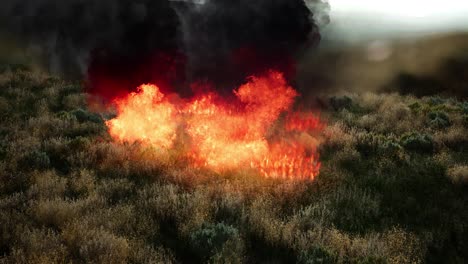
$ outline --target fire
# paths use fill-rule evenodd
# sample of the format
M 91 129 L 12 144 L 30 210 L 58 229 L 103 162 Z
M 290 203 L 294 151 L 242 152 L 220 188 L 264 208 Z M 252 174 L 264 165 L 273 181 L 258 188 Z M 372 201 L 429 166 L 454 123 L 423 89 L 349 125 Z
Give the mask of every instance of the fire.
M 263 175 L 267 177 L 287 179 L 314 179 L 316 175 L 318 175 L 321 165 L 316 154 L 312 153 L 308 155 L 305 147 L 297 142 L 289 145 L 283 142 L 281 143 L 276 143 L 272 145 L 268 154 L 257 166 Z
M 138 88 L 137 92 L 132 93 L 127 97 L 115 102 L 117 107 L 118 117 L 107 122 L 106 123 L 109 129 L 109 133 L 114 138 L 123 141 L 143 141 L 160 148 L 171 148 L 176 137 L 177 122 L 176 119 L 176 110 L 174 106 L 165 100 L 164 95 L 160 91 L 158 87 L 154 85 L 143 85 Z
M 288 116 L 283 126 L 279 125 L 282 113 L 291 109 L 297 92 L 287 84 L 282 74 L 277 72 L 271 72 L 261 77 L 251 77 L 247 83 L 234 90 L 235 100 L 231 102 L 224 101 L 213 93 L 204 94 L 184 103 L 181 99 L 177 103 L 166 100 L 164 95 L 156 85 L 143 85 L 134 93 L 123 99 L 115 101 L 118 117 L 107 122 L 110 135 L 116 140 L 129 142 L 140 141 L 164 149 L 172 149 L 174 142 L 183 138 L 190 138 L 184 144 L 187 150 L 186 154 L 195 166 L 204 166 L 217 171 L 222 171 L 247 166 L 257 169 L 263 176 L 277 178 L 312 179 L 319 173 L 320 163 L 315 149 L 317 142 L 308 132 L 319 129 L 322 125 L 319 118 L 312 114 L 300 114 L 294 113 Z M 272 129 L 281 130 L 281 139 L 276 139 Z M 184 133 L 185 137 L 179 137 L 180 133 Z

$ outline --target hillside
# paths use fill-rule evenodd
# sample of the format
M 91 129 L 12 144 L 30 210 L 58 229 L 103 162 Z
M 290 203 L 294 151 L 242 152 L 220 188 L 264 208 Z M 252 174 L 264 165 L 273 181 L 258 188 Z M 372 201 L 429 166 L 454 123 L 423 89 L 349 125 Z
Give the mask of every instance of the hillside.
M 300 85 L 306 91 L 329 90 L 354 92 L 377 91 L 388 89 L 398 91 L 406 76 L 415 82 L 410 84 L 412 92 L 417 89 L 424 90 L 431 95 L 448 92 L 452 95 L 468 97 L 466 86 L 468 82 L 465 77 L 468 61 L 468 33 L 452 33 L 426 36 L 421 38 L 382 39 L 353 46 L 341 45 L 337 47 L 329 47 L 330 43 L 325 42 L 321 44 L 319 52 L 315 51 L 302 59 L 299 68 L 298 80 Z
M 113 141 L 107 131 L 104 120 L 107 115 L 91 112 L 86 104 L 89 97 L 78 84 L 18 67 L 4 66 L 0 78 L 0 263 L 200 263 L 204 262 L 227 263 L 466 263 L 468 258 L 468 101 L 454 98 L 428 97 L 417 98 L 411 95 L 364 93 L 342 96 L 324 95 L 322 115 L 327 124 L 319 150 L 322 166 L 320 174 L 312 181 L 269 179 L 247 168 L 221 173 L 191 166 L 186 162 L 170 156 L 162 156 L 155 150 L 140 144 L 121 144 Z

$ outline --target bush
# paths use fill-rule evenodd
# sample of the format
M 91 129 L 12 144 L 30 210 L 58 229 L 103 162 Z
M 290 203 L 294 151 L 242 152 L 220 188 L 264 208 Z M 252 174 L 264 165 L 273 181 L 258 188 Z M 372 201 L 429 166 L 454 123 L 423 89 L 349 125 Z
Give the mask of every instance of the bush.
M 356 149 L 362 154 L 366 156 L 373 155 L 371 154 L 376 154 L 383 139 L 383 137 L 381 136 L 376 135 L 372 133 L 360 133 L 355 137 L 357 138 Z
M 81 245 L 79 251 L 80 255 L 85 261 L 85 263 L 89 263 L 93 262 L 114 264 L 115 263 L 127 263 L 127 259 L 129 254 L 129 246 L 127 240 L 110 233 L 103 230 L 97 230 L 89 232 L 89 236 Z
M 468 116 L 468 102 L 464 102 L 460 104 L 460 107 L 463 114 L 467 114 Z
M 368 157 L 370 156 L 379 155 L 393 157 L 397 157 L 401 156 L 402 147 L 393 137 L 389 137 L 373 133 L 360 133 L 355 137 L 357 138 L 356 149 L 363 155 Z
M 432 106 L 436 106 L 444 104 L 447 101 L 442 98 L 438 96 L 431 96 L 433 97 L 429 97 L 428 102 L 429 105 Z
M 435 133 L 434 138 L 435 142 L 439 145 L 444 146 L 456 151 L 461 152 L 465 152 L 468 148 L 468 134 L 466 128 L 463 126 L 452 126 L 444 131 L 442 131 Z
M 448 170 L 447 174 L 452 182 L 458 184 L 468 184 L 468 166 L 460 165 L 452 167 Z
M 451 124 L 449 116 L 444 112 L 436 111 L 435 112 L 431 112 L 428 114 L 428 118 L 430 126 L 436 128 L 446 128 L 450 126 Z
M 224 223 L 218 223 L 216 224 L 204 224 L 200 229 L 195 231 L 190 237 L 191 245 L 195 253 L 203 259 L 206 259 L 214 255 L 220 251 L 223 247 L 226 242 L 236 239 L 239 235 L 237 229 L 229 225 L 225 225 Z
M 49 168 L 49 167 L 51 163 L 49 156 L 45 152 L 37 150 L 31 151 L 33 152 L 28 153 L 21 159 L 20 160 L 18 165 L 24 169 L 29 170 L 37 169 L 42 170 Z
M 433 139 L 429 136 L 425 134 L 422 134 L 415 132 L 412 133 L 404 134 L 400 141 L 402 146 L 406 149 L 410 151 L 421 153 L 432 153 L 434 148 L 434 146 Z

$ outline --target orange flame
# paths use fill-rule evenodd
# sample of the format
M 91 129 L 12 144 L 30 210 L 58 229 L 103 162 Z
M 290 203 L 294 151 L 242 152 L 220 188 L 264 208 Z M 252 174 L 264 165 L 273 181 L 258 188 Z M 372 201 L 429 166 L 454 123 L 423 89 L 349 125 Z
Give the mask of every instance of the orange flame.
M 243 166 L 250 166 L 257 169 L 266 177 L 304 179 L 312 179 L 319 173 L 320 165 L 315 149 L 316 144 L 299 140 L 296 132 L 306 133 L 321 128 L 321 122 L 317 116 L 310 114 L 302 115 L 296 114 L 290 115 L 282 129 L 284 136 L 281 140 L 273 140 L 270 131 L 280 118 L 281 113 L 290 109 L 297 94 L 295 90 L 287 84 L 282 74 L 277 72 L 271 72 L 264 77 L 251 77 L 249 81 L 234 91 L 238 104 L 220 103 L 216 94 L 210 93 L 200 96 L 189 102 L 175 104 L 167 101 L 156 85 L 142 85 L 136 93 L 132 93 L 126 98 L 116 101 L 118 116 L 106 123 L 113 138 L 120 141 L 139 141 L 166 149 L 171 149 L 177 138 L 178 133 L 183 133 L 190 137 L 190 142 L 183 142 L 189 150 L 187 154 L 196 166 L 205 166 L 217 171 L 233 169 Z M 185 127 L 182 132 L 177 127 Z
M 121 141 L 143 141 L 160 148 L 171 148 L 176 137 L 177 120 L 175 115 L 176 111 L 175 107 L 164 99 L 164 96 L 156 85 L 143 85 L 138 88 L 137 92 L 132 93 L 127 97 L 115 102 L 117 107 L 118 117 L 106 122 L 109 132 L 112 137 Z

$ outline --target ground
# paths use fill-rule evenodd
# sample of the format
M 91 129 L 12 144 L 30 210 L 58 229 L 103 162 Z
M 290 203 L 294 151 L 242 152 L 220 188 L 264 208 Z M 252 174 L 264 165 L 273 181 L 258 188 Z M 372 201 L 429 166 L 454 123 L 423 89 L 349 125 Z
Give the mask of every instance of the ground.
M 170 155 L 160 156 L 156 150 L 137 144 L 122 144 L 114 142 L 108 134 L 104 121 L 108 117 L 90 110 L 87 103 L 89 98 L 80 84 L 72 83 L 16 65 L 6 65 L 1 68 L 0 86 L 0 263 L 153 263 L 193 263 L 202 262 L 227 263 L 466 263 L 468 259 L 468 121 L 468 100 L 435 96 L 418 98 L 410 95 L 366 93 L 325 96 L 322 115 L 327 124 L 319 151 L 322 163 L 321 173 L 312 181 L 290 181 L 266 178 L 247 168 L 218 174 L 206 169 L 197 169 Z

